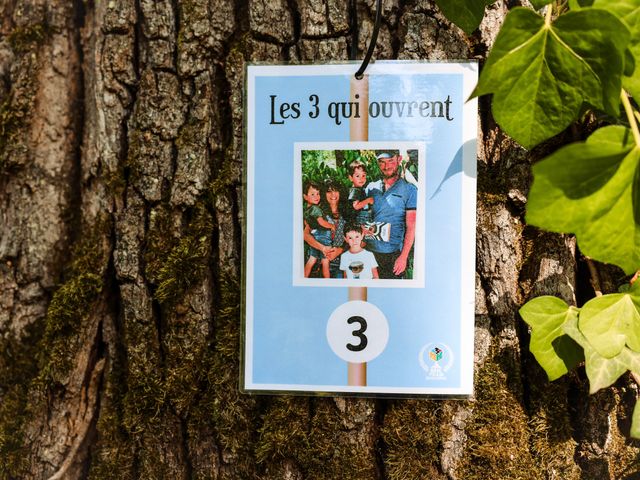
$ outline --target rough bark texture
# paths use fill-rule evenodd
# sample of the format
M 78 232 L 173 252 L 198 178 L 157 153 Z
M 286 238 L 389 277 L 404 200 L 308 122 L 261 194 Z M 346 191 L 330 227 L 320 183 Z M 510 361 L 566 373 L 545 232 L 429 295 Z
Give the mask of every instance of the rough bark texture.
M 244 61 L 318 62 L 347 59 L 352 39 L 348 3 L 342 0 L 0 0 L 0 478 L 5 479 L 252 479 L 524 479 L 591 480 L 639 478 L 639 443 L 628 440 L 631 406 L 638 388 L 626 377 L 613 388 L 590 396 L 581 370 L 550 384 L 528 351 L 528 331 L 516 311 L 532 295 L 557 294 L 573 304 L 593 294 L 573 238 L 542 233 L 522 223 L 531 164 L 545 152 L 526 152 L 503 135 L 491 119 L 486 98 L 480 101 L 475 397 L 467 401 L 383 400 L 243 396 L 238 393 L 240 272 L 242 225 L 242 91 Z M 384 20 L 376 51 L 377 59 L 484 59 L 510 4 L 494 3 L 479 30 L 471 38 L 447 22 L 430 0 L 383 0 Z M 372 30 L 374 0 L 358 0 L 361 57 Z M 622 277 L 599 266 L 604 290 L 613 290 Z

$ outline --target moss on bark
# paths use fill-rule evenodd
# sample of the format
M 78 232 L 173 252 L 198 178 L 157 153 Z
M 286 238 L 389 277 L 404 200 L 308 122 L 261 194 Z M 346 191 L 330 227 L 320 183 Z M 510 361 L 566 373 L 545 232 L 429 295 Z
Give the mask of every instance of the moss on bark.
M 242 394 L 239 390 L 240 342 L 240 286 L 237 279 L 224 275 L 218 279 L 219 298 L 214 316 L 215 329 L 212 348 L 213 352 L 212 364 L 207 373 L 207 385 L 197 406 L 189 420 L 190 427 L 195 430 L 198 419 L 212 421 L 223 456 L 233 463 L 233 470 L 223 469 L 222 478 L 232 480 L 237 477 L 252 478 L 256 475 L 255 447 L 256 439 L 255 427 L 258 423 L 258 413 L 256 408 L 258 400 L 254 397 Z
M 309 437 L 310 447 L 308 451 L 302 451 L 308 478 L 316 480 L 331 478 L 343 480 L 366 480 L 379 477 L 378 464 L 375 446 L 375 439 L 378 432 L 374 421 L 375 415 L 375 401 L 366 399 L 340 399 L 323 398 L 314 401 L 315 411 L 312 419 Z M 303 402 L 304 398 L 297 401 Z
M 97 424 L 97 439 L 92 449 L 92 460 L 88 476 L 89 480 L 131 480 L 138 477 L 135 474 L 135 448 L 132 437 L 123 426 L 123 404 L 126 391 L 125 370 L 125 361 L 122 355 L 118 353 L 114 353 L 107 367 L 107 372 L 104 379 L 104 388 L 101 400 L 100 415 Z
M 23 427 L 34 411 L 39 410 L 47 397 L 45 393 L 57 383 L 62 383 L 72 367 L 78 347 L 84 320 L 89 316 L 102 288 L 108 255 L 105 242 L 105 235 L 110 229 L 109 221 L 103 220 L 85 229 L 74 249 L 65 280 L 53 295 L 44 322 L 35 322 L 27 327 L 25 335 L 20 339 L 11 334 L 0 340 L 0 387 L 2 394 L 0 411 L 0 478 L 22 478 L 27 467 L 29 446 L 25 444 Z
M 10 333 L 0 338 L 0 390 L 1 396 L 0 407 L 0 479 L 5 480 L 24 477 L 28 471 L 28 446 L 24 442 L 23 426 L 28 417 L 29 389 L 32 381 L 38 374 L 36 357 L 39 349 L 38 345 L 42 336 L 42 325 L 35 323 L 28 327 L 21 339 Z
M 479 370 L 475 382 L 476 399 L 472 406 L 473 410 L 472 418 L 467 424 L 467 453 L 458 469 L 457 476 L 465 480 L 477 480 L 489 478 L 500 478 L 514 480 L 541 480 L 545 478 L 544 466 L 531 454 L 531 439 L 527 415 L 522 403 L 522 396 L 519 384 L 520 373 L 515 370 L 514 358 L 505 352 L 498 353 L 494 351 Z
M 379 473 L 372 441 L 375 435 L 368 427 L 368 418 L 353 419 L 349 412 L 357 410 L 362 402 L 366 402 L 372 406 L 373 402 L 353 399 L 338 399 L 345 409 L 338 409 L 334 399 L 315 399 L 285 397 L 274 400 L 264 417 L 256 450 L 257 461 L 262 465 L 267 478 L 282 476 L 282 472 L 293 468 L 302 474 L 303 478 L 312 480 L 329 479 L 339 479 L 366 480 L 378 477 Z
M 545 374 L 538 376 L 531 375 L 530 390 L 531 403 L 530 424 L 532 452 L 544 471 L 548 472 L 549 478 L 567 480 L 577 480 L 581 478 L 580 470 L 574 463 L 565 461 L 574 455 L 577 443 L 573 438 L 573 431 L 570 421 L 570 407 L 568 399 L 568 382 L 566 378 L 553 382 L 548 382 Z
M 14 51 L 22 53 L 32 48 L 45 42 L 47 38 L 55 32 L 54 28 L 44 21 L 43 23 L 30 24 L 13 30 L 8 37 L 8 41 Z
M 393 402 L 389 407 L 385 415 L 382 431 L 382 437 L 386 446 L 385 467 L 389 480 L 401 480 L 409 478 L 428 478 L 437 479 L 441 474 L 439 470 L 439 453 L 442 447 L 440 428 L 441 416 L 439 402 L 431 401 L 410 400 Z
M 8 42 L 12 49 L 19 57 L 19 68 L 15 68 L 16 73 L 11 80 L 11 88 L 8 95 L 0 103 L 0 173 L 6 169 L 24 162 L 23 158 L 27 150 L 27 140 L 24 135 L 31 113 L 33 112 L 37 86 L 37 74 L 40 67 L 37 53 L 38 47 L 44 43 L 55 30 L 45 22 L 40 22 L 15 28 L 7 37 Z
M 192 287 L 201 281 L 208 267 L 212 248 L 213 216 L 209 213 L 206 200 L 202 200 L 193 208 L 192 217 L 188 222 L 181 236 L 176 235 L 169 206 L 163 205 L 152 211 L 152 223 L 147 239 L 147 243 L 144 255 L 146 266 L 145 272 L 148 279 L 157 285 L 154 296 L 164 307 L 173 307 L 178 300 Z
M 203 205 L 197 207 L 193 220 L 189 224 L 186 233 L 168 253 L 157 273 L 158 285 L 155 294 L 156 299 L 163 305 L 175 303 L 187 290 L 201 280 L 208 266 L 211 249 L 211 236 L 213 228 L 212 217 Z
M 92 310 L 99 299 L 104 285 L 108 259 L 110 253 L 107 240 L 111 227 L 110 220 L 105 217 L 92 226 L 83 229 L 72 255 L 72 261 L 66 274 L 66 279 L 54 294 L 47 311 L 44 334 L 40 346 L 38 383 L 46 387 L 62 382 L 72 367 L 81 337 L 79 330 L 83 328 L 84 321 L 92 314 Z

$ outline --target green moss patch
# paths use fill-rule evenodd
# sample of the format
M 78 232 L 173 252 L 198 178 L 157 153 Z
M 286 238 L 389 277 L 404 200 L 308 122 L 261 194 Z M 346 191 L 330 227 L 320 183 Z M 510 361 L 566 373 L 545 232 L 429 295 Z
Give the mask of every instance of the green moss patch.
M 214 198 L 221 192 L 226 192 L 228 188 L 238 183 L 238 167 L 233 158 L 232 146 L 226 150 L 222 164 L 219 169 L 216 178 L 211 182 L 210 190 Z
M 440 423 L 441 419 L 440 410 L 441 403 L 433 401 L 408 400 L 391 402 L 385 415 L 381 433 L 386 446 L 385 467 L 389 480 L 400 480 L 412 478 L 438 478 L 439 472 L 439 452 L 442 446 L 440 430 Z
M 370 415 L 360 413 L 373 407 L 370 401 L 348 399 L 344 400 L 345 408 L 344 412 L 337 408 L 334 399 L 312 399 L 297 397 L 285 397 L 274 400 L 264 416 L 256 451 L 256 457 L 268 476 L 272 472 L 279 472 L 285 464 L 294 464 L 303 474 L 306 480 L 334 479 L 367 480 L 378 477 L 376 453 L 373 445 L 375 432 L 370 423 Z M 352 421 L 357 417 L 359 421 Z
M 473 405 L 473 414 L 467 425 L 466 432 L 468 436 L 466 454 L 458 470 L 458 477 L 467 480 L 483 480 L 494 477 L 498 474 L 502 478 L 513 480 L 536 480 L 545 478 L 544 468 L 532 454 L 528 418 L 521 404 L 521 395 L 515 379 L 519 377 L 515 371 L 508 375 L 515 368 L 514 359 L 508 356 L 501 358 L 495 354 L 487 359 L 477 375 L 475 388 L 476 400 Z
M 78 330 L 84 317 L 89 313 L 87 309 L 97 298 L 102 289 L 102 276 L 91 273 L 84 273 L 76 276 L 64 283 L 55 293 L 47 312 L 45 335 L 42 342 L 47 346 L 42 352 L 41 361 L 40 380 L 48 384 L 55 382 L 61 383 L 74 364 Z
M 201 406 L 209 405 L 206 410 L 201 410 L 200 414 L 209 415 L 218 434 L 219 443 L 229 454 L 237 459 L 237 468 L 244 473 L 244 478 L 251 478 L 255 473 L 255 463 L 254 446 L 256 441 L 254 431 L 258 420 L 255 397 L 244 395 L 239 392 L 240 334 L 240 286 L 236 278 L 224 275 L 220 278 L 218 284 L 220 300 L 215 319 L 214 350 L 212 366 L 207 375 L 208 388 L 203 396 Z
M 615 390 L 616 406 L 614 413 L 619 422 L 612 422 L 610 439 L 608 443 L 607 450 L 610 470 L 614 479 L 627 479 L 632 480 L 640 471 L 640 441 L 629 438 L 629 431 L 633 409 L 638 397 L 634 388 L 623 387 Z
M 201 338 L 196 330 L 191 328 L 189 324 L 169 325 L 169 331 L 163 340 L 167 366 L 165 385 L 168 399 L 178 414 L 186 417 L 192 405 L 196 403 L 200 394 L 201 388 L 206 388 L 207 374 L 212 366 L 213 360 L 209 347 L 205 339 Z
M 0 338 L 0 467 L 0 479 L 23 478 L 27 467 L 28 453 L 28 447 L 24 443 L 22 428 L 28 414 L 28 396 L 30 384 L 38 373 L 36 356 L 38 349 L 37 345 L 42 335 L 41 325 L 33 324 L 27 328 L 22 338 L 18 338 L 12 334 Z
M 378 468 L 374 443 L 377 432 L 373 424 L 374 401 L 359 399 L 344 399 L 344 411 L 338 409 L 335 400 L 328 398 L 313 400 L 315 408 L 309 435 L 310 447 L 303 458 L 305 468 L 309 479 L 369 480 L 378 476 Z M 302 402 L 306 399 L 297 399 Z
M 168 211 L 160 209 L 157 213 L 158 218 L 154 219 L 155 227 L 150 232 L 145 257 L 147 264 L 146 273 L 149 279 L 157 284 L 154 296 L 163 306 L 173 306 L 179 298 L 183 297 L 186 291 L 201 281 L 208 266 L 211 253 L 211 240 L 213 228 L 213 218 L 202 201 L 195 208 L 193 217 L 186 228 L 184 235 L 177 240 L 172 233 L 173 229 Z
M 258 463 L 276 463 L 280 461 L 291 459 L 297 459 L 299 463 L 307 463 L 304 458 L 298 458 L 300 454 L 305 455 L 309 448 L 308 432 L 310 425 L 310 416 L 307 399 L 297 399 L 289 397 L 275 398 L 263 419 L 263 423 L 259 431 L 260 437 L 256 450 L 256 455 Z
M 91 454 L 92 459 L 89 474 L 89 480 L 131 480 L 138 478 L 135 471 L 135 464 L 136 460 L 134 444 L 132 438 L 123 426 L 123 403 L 125 391 L 124 367 L 121 359 L 116 355 L 110 358 L 111 362 L 108 366 L 108 370 L 104 381 L 104 393 L 101 400 L 100 413 L 97 425 L 98 436 L 95 448 Z
M 40 364 L 39 383 L 45 386 L 49 386 L 57 382 L 62 382 L 73 366 L 80 339 L 80 329 L 95 307 L 103 287 L 105 273 L 110 252 L 107 236 L 111 228 L 110 220 L 104 218 L 91 227 L 83 227 L 79 242 L 73 248 L 72 261 L 66 274 L 67 278 L 54 294 L 47 311 L 44 334 L 40 347 L 39 366 Z
M 538 375 L 529 375 L 529 380 L 531 404 L 531 416 L 530 425 L 532 452 L 540 466 L 545 470 L 552 473 L 553 478 L 560 478 L 564 480 L 577 480 L 581 478 L 581 473 L 579 468 L 572 460 L 574 456 L 577 443 L 573 438 L 573 433 L 569 416 L 570 407 L 568 403 L 567 379 L 561 379 L 554 382 L 548 382 L 545 374 L 539 368 Z
M 0 172 L 15 164 L 19 164 L 20 153 L 24 153 L 26 150 L 25 140 L 21 137 L 25 131 L 25 126 L 33 108 L 33 99 L 35 95 L 35 85 L 33 79 L 25 80 L 25 84 L 22 86 L 25 91 L 24 95 L 17 96 L 12 91 L 8 96 L 0 105 Z M 30 69 L 35 76 L 35 65 Z
M 16 106 L 12 95 L 9 95 L 0 105 L 0 152 L 4 151 L 8 143 L 12 140 L 16 133 L 23 124 L 23 119 L 26 114 L 26 109 L 24 105 Z
M 25 54 L 42 44 L 49 38 L 53 31 L 45 22 L 16 28 L 7 37 L 8 42 L 18 57 L 16 68 L 17 75 L 11 78 L 11 90 L 7 96 L 0 104 L 0 171 L 19 163 L 27 150 L 24 134 L 30 116 L 33 109 L 37 86 L 37 74 L 39 66 L 36 55 Z
M 23 426 L 34 411 L 39 409 L 44 398 L 43 393 L 57 382 L 62 382 L 72 367 L 83 321 L 89 314 L 100 293 L 108 256 L 108 248 L 104 234 L 110 227 L 107 221 L 98 221 L 93 227 L 83 229 L 84 234 L 73 250 L 71 263 L 65 275 L 66 279 L 54 294 L 44 322 L 38 322 L 28 326 L 22 339 L 9 334 L 0 340 L 0 432 L 0 478 L 23 478 L 22 469 L 27 467 L 29 447 L 24 445 Z
M 42 44 L 54 33 L 54 29 L 45 22 L 28 25 L 14 29 L 8 36 L 8 41 L 15 52 L 24 52 L 35 46 Z

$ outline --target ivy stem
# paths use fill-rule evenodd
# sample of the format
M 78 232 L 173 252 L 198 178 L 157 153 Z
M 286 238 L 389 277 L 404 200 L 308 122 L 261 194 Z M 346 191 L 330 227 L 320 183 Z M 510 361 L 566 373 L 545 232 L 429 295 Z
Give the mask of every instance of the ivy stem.
M 637 385 L 640 387 L 640 374 L 630 371 L 631 375 Z M 638 270 L 633 276 L 629 282 L 632 286 L 636 280 L 637 281 L 640 276 L 640 270 Z M 637 116 L 638 116 L 638 112 L 634 112 Z
M 585 257 L 590 274 L 592 287 L 594 290 L 596 297 L 599 297 L 603 295 L 600 283 L 599 275 L 592 259 L 588 257 Z
M 628 98 L 627 93 L 623 90 L 621 90 L 621 99 L 631 127 L 636 145 L 640 148 L 640 132 L 638 129 L 638 125 L 635 118 L 634 111 Z
M 550 26 L 551 24 L 552 16 L 553 4 L 548 4 L 547 7 L 545 14 L 545 24 L 546 26 Z
M 636 384 L 640 387 L 640 374 L 634 373 L 636 372 L 630 371 L 631 375 Z M 637 270 L 629 282 L 632 286 L 640 277 L 640 270 Z M 638 116 L 638 112 L 633 112 L 635 113 L 637 117 Z

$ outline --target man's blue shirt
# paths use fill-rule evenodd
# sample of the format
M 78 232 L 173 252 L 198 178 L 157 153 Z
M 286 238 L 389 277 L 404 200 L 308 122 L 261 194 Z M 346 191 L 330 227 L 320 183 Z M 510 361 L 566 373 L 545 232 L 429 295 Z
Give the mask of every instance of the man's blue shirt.
M 407 210 L 415 210 L 417 205 L 417 188 L 402 178 L 398 178 L 388 190 L 384 191 L 384 183 L 382 179 L 368 184 L 365 190 L 367 197 L 371 196 L 374 200 L 373 207 L 373 222 L 391 223 L 391 227 L 389 243 L 378 240 L 367 239 L 367 245 L 370 250 L 381 253 L 392 253 L 402 251 L 406 226 L 405 219 Z

